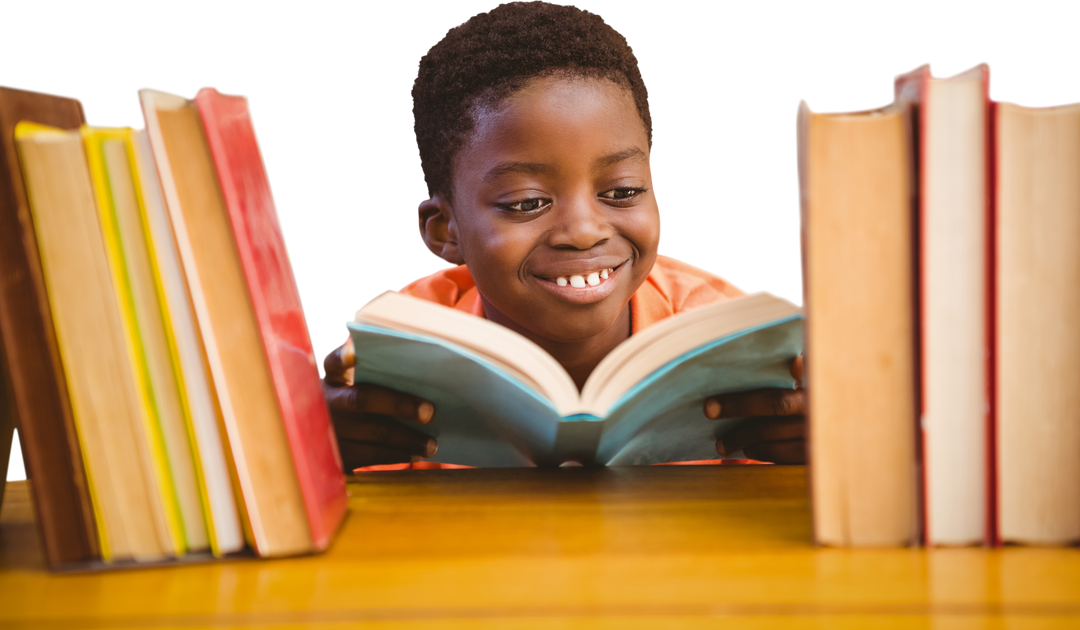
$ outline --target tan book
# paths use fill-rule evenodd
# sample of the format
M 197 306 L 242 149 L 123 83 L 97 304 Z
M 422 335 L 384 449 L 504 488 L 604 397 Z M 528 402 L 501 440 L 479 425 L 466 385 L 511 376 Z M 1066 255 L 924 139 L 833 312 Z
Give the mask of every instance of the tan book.
M 261 334 L 198 109 L 187 99 L 144 89 L 140 94 L 147 123 L 147 130 L 156 163 L 212 375 L 215 384 L 253 548 L 261 556 L 280 556 L 314 551 L 312 536 Z
M 799 115 L 799 137 L 806 322 L 806 383 L 808 394 L 809 449 L 815 537 L 820 544 L 842 546 L 912 545 L 918 539 L 915 430 L 912 186 L 909 126 L 902 107 L 849 114 L 815 114 L 802 104 Z
M 1075 324 L 1080 307 L 1080 104 L 1039 110 L 1002 103 L 996 105 L 996 244 L 996 442 L 998 461 L 998 534 L 1002 542 L 1033 544 L 1065 544 L 1080 541 L 1080 391 L 1075 364 L 1080 352 L 1080 331 Z
M 29 199 L 60 355 L 64 365 L 74 418 L 88 478 L 102 556 L 105 561 L 131 559 L 142 561 L 159 560 L 172 554 L 173 544 L 150 456 L 145 413 L 137 386 L 134 366 L 111 273 L 80 132 L 67 132 L 28 123 L 19 123 L 15 135 Z

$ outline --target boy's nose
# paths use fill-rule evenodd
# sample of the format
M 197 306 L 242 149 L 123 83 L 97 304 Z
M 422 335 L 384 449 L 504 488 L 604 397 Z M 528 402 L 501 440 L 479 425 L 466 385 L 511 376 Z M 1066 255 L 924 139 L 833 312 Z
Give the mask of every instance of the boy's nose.
M 553 247 L 587 250 L 608 240 L 613 234 L 613 229 L 607 219 L 604 207 L 594 197 L 579 198 L 557 202 L 552 214 L 555 222 L 550 233 L 550 243 Z

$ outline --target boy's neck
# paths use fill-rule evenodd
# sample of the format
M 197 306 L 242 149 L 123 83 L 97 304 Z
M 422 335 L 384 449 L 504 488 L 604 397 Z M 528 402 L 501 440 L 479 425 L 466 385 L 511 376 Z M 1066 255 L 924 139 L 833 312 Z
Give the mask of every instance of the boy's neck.
M 549 340 L 521 327 L 491 304 L 481 294 L 481 300 L 486 318 L 490 321 L 500 324 L 524 336 L 541 347 L 555 358 L 569 374 L 580 391 L 588 377 L 603 358 L 622 342 L 629 338 L 631 331 L 631 316 L 629 303 L 625 306 L 612 326 L 598 335 L 587 339 L 570 342 L 561 342 Z

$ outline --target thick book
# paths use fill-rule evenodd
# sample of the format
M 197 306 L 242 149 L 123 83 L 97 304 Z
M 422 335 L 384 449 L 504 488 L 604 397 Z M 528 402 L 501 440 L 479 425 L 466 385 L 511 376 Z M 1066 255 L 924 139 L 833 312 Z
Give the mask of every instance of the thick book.
M 795 305 L 767 294 L 757 294 L 680 313 L 629 338 L 600 362 L 579 392 L 572 379 L 552 356 L 523 336 L 485 319 L 412 297 L 388 291 L 365 306 L 348 325 L 356 352 L 355 381 L 380 385 L 420 396 L 435 405 L 435 416 L 428 425 L 410 425 L 437 438 L 440 446 L 432 461 L 477 466 L 556 466 L 570 461 L 586 465 L 631 465 L 716 458 L 715 441 L 742 420 L 711 421 L 703 414 L 703 402 L 710 395 L 766 388 L 793 388 L 790 363 L 802 350 L 802 315 Z
M 293 411 L 282 407 L 259 313 L 268 306 L 253 303 L 267 294 L 253 292 L 239 241 L 249 236 L 234 230 L 232 202 L 237 192 L 216 166 L 204 121 L 195 101 L 146 89 L 140 93 L 150 141 L 181 260 L 217 395 L 239 491 L 246 533 L 257 554 L 266 557 L 305 553 L 325 548 L 344 511 L 344 478 L 335 454 L 329 460 L 339 467 L 337 477 L 326 480 L 334 489 L 316 488 L 323 511 L 313 517 L 322 519 L 323 529 L 312 529 L 302 471 L 328 465 L 322 461 L 300 461 L 309 454 L 304 448 L 293 448 L 291 429 L 309 433 L 305 439 L 322 440 L 336 453 L 336 443 L 328 422 L 321 424 L 319 416 L 299 418 L 299 426 L 287 426 L 284 416 Z M 320 389 L 300 388 L 315 397 L 315 401 L 294 400 L 294 409 L 326 408 Z M 248 220 L 271 221 L 264 204 Z M 255 176 L 237 166 L 232 178 Z M 317 372 L 308 376 L 318 388 Z M 267 188 L 250 194 L 268 194 Z M 285 259 L 284 249 L 276 253 Z
M 1080 394 L 1074 366 L 1080 351 L 1080 332 L 1075 323 L 1080 304 L 1080 104 L 1049 108 L 1030 108 L 999 102 L 995 107 L 993 126 L 995 150 L 994 194 L 995 198 L 994 253 L 996 282 L 994 300 L 995 338 L 994 406 L 996 418 L 998 542 L 1030 544 L 1076 544 L 1080 539 Z
M 0 336 L 3 340 L 0 359 L 5 365 L 10 388 L 10 407 L 18 419 L 24 462 L 33 487 L 36 514 L 49 566 L 56 568 L 95 559 L 99 553 L 88 486 L 78 445 L 67 386 L 58 349 L 31 213 L 14 140 L 14 127 L 22 120 L 68 129 L 77 129 L 85 120 L 78 100 L 0 87 Z
M 916 463 L 915 325 L 912 142 L 908 117 L 902 106 L 848 114 L 814 114 L 803 103 L 798 120 L 803 242 L 804 305 L 807 316 L 805 367 L 808 402 L 809 457 L 815 538 L 820 544 L 842 546 L 909 545 L 918 541 L 918 501 Z

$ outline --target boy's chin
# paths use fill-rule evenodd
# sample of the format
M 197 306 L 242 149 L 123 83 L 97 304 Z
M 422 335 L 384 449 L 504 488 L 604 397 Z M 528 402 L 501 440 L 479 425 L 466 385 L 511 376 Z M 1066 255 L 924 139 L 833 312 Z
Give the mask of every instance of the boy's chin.
M 597 307 L 572 309 L 568 312 L 551 312 L 543 316 L 533 316 L 525 327 L 538 336 L 551 342 L 562 344 L 584 343 L 603 335 L 619 322 L 621 309 Z M 629 328 L 629 321 L 625 323 Z
M 619 295 L 609 295 L 600 301 L 587 304 L 573 304 L 541 294 L 533 293 L 526 301 L 519 296 L 513 309 L 501 309 L 482 296 L 485 313 L 490 320 L 508 327 L 538 343 L 570 344 L 587 343 L 613 333 L 613 327 L 626 325 L 625 334 L 629 335 L 630 327 L 628 307 L 629 296 Z M 627 318 L 620 317 L 626 311 Z

